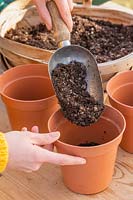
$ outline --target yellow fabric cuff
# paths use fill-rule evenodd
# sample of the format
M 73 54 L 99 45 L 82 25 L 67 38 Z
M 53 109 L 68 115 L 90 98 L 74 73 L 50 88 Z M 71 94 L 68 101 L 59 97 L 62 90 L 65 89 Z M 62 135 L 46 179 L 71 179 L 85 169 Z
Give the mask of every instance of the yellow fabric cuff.
M 5 138 L 4 134 L 0 132 L 0 173 L 4 171 L 7 165 L 8 161 L 8 145 Z

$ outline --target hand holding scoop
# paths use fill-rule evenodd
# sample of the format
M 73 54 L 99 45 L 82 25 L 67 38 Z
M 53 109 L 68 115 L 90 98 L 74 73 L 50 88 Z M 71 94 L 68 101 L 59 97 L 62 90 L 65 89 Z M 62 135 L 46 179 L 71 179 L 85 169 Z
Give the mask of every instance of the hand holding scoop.
M 101 79 L 97 64 L 92 54 L 86 49 L 82 47 L 75 45 L 70 45 L 70 33 L 66 25 L 63 21 L 56 5 L 54 1 L 49 1 L 47 4 L 52 20 L 54 33 L 54 36 L 60 48 L 53 54 L 49 62 L 49 67 L 48 65 L 49 72 L 55 91 L 63 112 L 66 118 L 67 118 L 72 122 L 78 125 L 85 126 L 89 125 L 97 121 L 101 114 L 104 108 L 103 103 L 103 92 Z M 86 81 L 86 87 L 83 87 L 83 82 Z M 79 91 L 77 88 L 78 85 Z M 79 74 L 77 73 L 79 70 Z

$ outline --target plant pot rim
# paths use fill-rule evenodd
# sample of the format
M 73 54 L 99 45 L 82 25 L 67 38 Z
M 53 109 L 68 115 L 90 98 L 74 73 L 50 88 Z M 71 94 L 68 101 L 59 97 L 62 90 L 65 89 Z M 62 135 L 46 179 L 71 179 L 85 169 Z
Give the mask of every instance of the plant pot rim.
M 11 101 L 15 101 L 19 103 L 19 102 L 22 103 L 34 103 L 32 102 L 38 103 L 43 101 L 44 99 L 45 101 L 54 99 L 56 96 L 54 93 L 53 95 L 46 98 L 44 98 L 36 100 L 21 100 L 10 97 L 2 92 L 4 91 L 2 89 L 0 92 L 1 96 Z M 32 66 L 30 65 L 34 66 L 38 66 L 39 65 L 43 66 L 46 65 L 42 63 L 39 63 L 35 64 L 24 64 L 16 66 L 18 68 Z M 30 77 L 43 77 L 43 76 L 37 75 L 36 76 L 34 75 L 35 76 L 29 75 L 25 76 L 24 76 L 20 78 L 17 78 L 9 83 L 8 85 L 7 83 L 7 88 L 10 84 L 11 83 L 12 83 L 16 81 L 16 80 L 20 80 L 27 77 L 27 78 Z M 8 73 L 9 70 L 12 71 L 14 70 L 14 66 L 13 68 L 11 68 L 8 70 L 3 72 L 3 74 L 1 76 L 7 73 Z M 49 79 L 49 78 L 48 76 L 44 76 L 44 77 L 45 79 Z M 54 89 L 53 90 L 54 92 Z
M 127 59 L 132 57 L 133 59 L 133 52 L 130 53 L 120 58 L 114 60 L 108 61 L 102 63 L 98 63 L 98 66 L 101 67 L 106 67 L 107 64 L 114 65 L 118 62 L 120 62 Z
M 51 100 L 55 98 L 57 96 L 55 94 L 46 98 L 44 98 L 36 100 L 21 100 L 10 97 L 2 92 L 1 91 L 1 95 L 2 97 L 11 101 L 14 101 L 20 103 L 34 103 L 32 102 L 37 103 L 44 101 Z M 15 79 L 18 80 L 22 80 L 20 79 Z M 47 76 L 46 78 L 48 79 Z
M 101 63 L 99 63 L 96 61 L 98 65 L 98 67 L 106 67 L 108 63 L 108 65 L 114 65 L 118 62 L 120 62 L 127 59 L 132 57 L 133 59 L 133 52 L 130 53 L 120 58 L 114 60 L 108 61 Z M 53 53 L 57 50 L 46 50 L 49 51 L 52 53 Z M 92 52 L 89 50 L 88 50 L 88 51 Z M 76 45 L 75 43 L 74 45 Z M 41 49 L 40 47 L 39 49 Z M 78 46 L 78 45 L 77 44 L 77 46 Z M 84 48 L 84 47 L 83 46 L 83 48 Z M 96 59 L 95 58 L 95 60 L 96 60 Z
M 116 103 L 119 105 L 121 105 L 121 106 L 126 108 L 131 109 L 133 110 L 133 106 L 132 106 L 122 103 L 114 98 L 111 93 L 109 89 L 109 86 L 111 83 L 113 81 L 118 77 L 124 74 L 133 73 L 133 71 L 131 70 L 125 70 L 127 71 L 123 71 L 118 73 L 108 81 L 106 88 L 107 93 L 110 98 Z
M 77 146 L 69 144 L 62 142 L 58 139 L 55 143 L 55 145 L 58 144 L 65 145 L 63 146 L 69 147 L 75 149 L 91 149 L 105 147 L 119 139 L 124 132 L 126 127 L 126 121 L 123 115 L 120 111 L 113 107 L 108 105 L 105 105 L 105 108 L 108 108 L 113 110 L 118 113 L 119 113 L 119 114 L 122 118 L 124 122 L 124 126 L 122 131 L 121 132 L 117 137 L 110 141 L 103 144 L 101 144 L 97 146 L 93 146 L 87 147 Z M 51 133 L 51 131 L 50 124 L 49 126 L 51 120 L 55 114 L 56 113 L 61 112 L 61 108 L 60 108 L 54 112 L 51 116 L 48 121 L 48 129 Z M 102 116 L 100 117 L 104 119 L 106 117 L 102 117 Z M 64 120 L 66 119 L 67 120 L 65 117 Z

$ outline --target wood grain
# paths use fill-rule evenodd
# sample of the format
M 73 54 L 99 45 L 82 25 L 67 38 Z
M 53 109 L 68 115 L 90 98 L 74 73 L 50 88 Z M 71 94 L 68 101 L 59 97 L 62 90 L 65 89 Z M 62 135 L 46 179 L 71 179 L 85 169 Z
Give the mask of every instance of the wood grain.
M 61 175 L 59 167 L 51 165 L 46 164 L 37 172 L 29 174 L 14 171 L 6 172 L 3 175 L 0 179 L 0 199 L 3 200 L 41 200 L 49 200 L 53 199 L 56 200 L 60 199 L 65 200 L 92 200 L 92 199 L 97 200 L 133 200 L 133 159 L 132 155 L 127 153 L 120 149 L 119 150 L 112 183 L 111 182 L 110 187 L 103 192 L 95 195 L 82 195 L 76 194 L 68 190 L 63 184 Z

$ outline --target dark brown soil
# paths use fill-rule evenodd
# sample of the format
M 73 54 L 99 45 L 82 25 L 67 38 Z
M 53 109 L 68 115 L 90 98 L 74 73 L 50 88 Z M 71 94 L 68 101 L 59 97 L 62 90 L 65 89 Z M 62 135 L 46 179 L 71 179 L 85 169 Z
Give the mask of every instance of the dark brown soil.
M 100 145 L 100 144 L 93 142 L 88 142 L 90 143 L 87 142 L 85 143 L 81 143 L 77 146 L 86 147 L 96 146 Z
M 86 77 L 87 71 L 86 73 L 86 68 L 83 64 L 79 62 L 74 61 L 72 62 L 71 62 L 67 65 L 62 64 L 58 64 L 56 68 L 52 71 L 52 79 L 53 83 L 57 96 L 60 105 L 65 117 L 71 121 L 71 122 L 81 126 L 86 126 L 97 121 L 97 120 L 101 114 L 104 108 L 104 106 L 99 104 L 93 97 L 88 94 L 87 89 L 87 84 L 85 79 Z
M 10 31 L 6 33 L 5 37 L 12 40 L 25 44 L 33 46 L 40 48 L 51 50 L 53 50 L 57 49 L 57 45 L 53 37 L 53 33 L 48 31 L 45 25 L 43 24 L 39 24 L 39 25 L 31 27 L 23 27 L 15 29 L 11 29 Z
M 98 20 L 94 20 L 87 17 L 82 18 L 78 16 L 74 17 L 73 16 L 74 26 L 72 34 L 72 43 L 75 43 L 84 47 L 90 50 L 91 52 L 95 57 L 98 63 L 102 63 L 108 61 L 114 60 L 124 56 L 132 52 L 133 52 L 133 25 L 131 26 L 127 26 L 115 24 L 113 24 L 110 22 Z
M 108 61 L 117 59 L 122 57 L 132 52 L 133 50 L 133 25 L 129 26 L 114 24 L 110 22 L 99 20 L 95 20 L 88 17 L 73 16 L 73 20 L 74 24 L 73 29 L 71 36 L 71 43 L 73 44 L 77 44 L 86 48 L 91 51 L 94 55 L 98 63 L 102 63 Z M 47 30 L 45 26 L 46 25 L 40 24 L 35 27 L 27 28 L 19 28 L 15 30 L 11 29 L 5 36 L 7 38 L 11 39 L 15 41 L 34 46 L 50 50 L 54 50 L 57 49 L 57 45 L 55 40 L 53 38 L 53 33 L 48 31 Z

